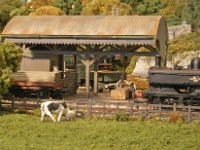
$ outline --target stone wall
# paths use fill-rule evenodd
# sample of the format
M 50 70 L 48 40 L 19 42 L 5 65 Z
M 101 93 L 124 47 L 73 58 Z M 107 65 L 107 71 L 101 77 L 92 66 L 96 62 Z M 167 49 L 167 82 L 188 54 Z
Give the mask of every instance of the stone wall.
M 176 38 L 181 35 L 190 33 L 191 31 L 191 25 L 187 24 L 185 23 L 187 22 L 183 22 L 181 25 L 168 27 L 168 32 L 169 40 Z

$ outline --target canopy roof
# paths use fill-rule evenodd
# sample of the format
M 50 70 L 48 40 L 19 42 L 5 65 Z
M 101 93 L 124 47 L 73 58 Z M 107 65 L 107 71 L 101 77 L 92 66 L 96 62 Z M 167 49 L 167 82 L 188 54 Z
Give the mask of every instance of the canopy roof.
M 168 41 L 167 28 L 165 20 L 160 16 L 18 16 L 11 19 L 3 30 L 2 35 L 6 41 L 12 41 L 16 43 L 35 44 L 71 44 L 100 45 L 104 44 L 111 45 L 154 45 L 156 40 L 162 39 L 165 43 Z M 161 34 L 162 31 L 162 37 Z

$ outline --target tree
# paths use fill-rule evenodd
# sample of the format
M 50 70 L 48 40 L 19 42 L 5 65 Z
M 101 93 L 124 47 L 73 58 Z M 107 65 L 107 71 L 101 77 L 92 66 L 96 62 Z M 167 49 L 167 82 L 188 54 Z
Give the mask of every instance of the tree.
M 192 33 L 185 35 L 183 35 L 173 40 L 169 43 L 168 52 L 168 53 L 167 57 L 169 61 L 172 61 L 177 54 L 180 56 L 180 59 L 185 59 L 183 58 L 187 56 L 187 53 L 183 53 L 185 52 L 189 52 L 194 51 L 199 52 L 200 50 L 200 34 L 197 32 L 192 32 Z M 175 63 L 177 63 L 176 61 Z
M 50 6 L 48 5 L 52 6 L 53 4 L 53 0 L 32 0 L 29 4 L 28 2 L 28 6 L 32 9 L 34 10 L 32 11 L 35 11 L 39 8 L 43 6 Z
M 0 0 L 0 30 L 2 30 L 7 23 L 11 17 L 10 16 L 10 12 L 16 8 L 20 8 L 22 5 L 21 1 L 19 0 Z
M 30 13 L 31 16 L 37 16 L 52 15 L 59 16 L 60 15 L 64 15 L 64 12 L 59 9 L 59 8 L 52 6 L 43 6 L 39 8 L 34 12 Z
M 33 11 L 29 6 L 25 5 L 24 5 L 19 8 L 17 8 L 11 11 L 10 14 L 11 17 L 16 16 L 25 16 L 29 14 Z
M 168 24 L 172 25 L 176 25 L 180 24 L 184 19 L 185 21 L 185 13 L 184 13 L 186 10 L 186 0 L 162 0 L 162 9 L 161 9 L 159 14 L 165 17 L 168 23 Z
M 102 1 L 96 0 L 91 0 L 83 9 L 82 14 L 85 15 L 111 15 L 112 13 L 112 8 L 118 8 L 119 15 L 131 15 L 133 13 L 132 10 L 131 6 L 127 4 L 119 2 L 121 1 L 119 0 L 100 0 Z
M 13 43 L 9 43 L 5 42 L 7 43 L 1 43 L 0 46 L 0 86 L 0 95 L 5 93 L 7 92 L 9 87 L 11 86 L 12 82 L 11 74 L 14 72 L 16 72 L 19 68 L 22 57 L 22 49 L 18 47 Z
M 143 0 L 121 0 L 122 3 L 125 3 L 131 6 L 133 11 L 136 12 L 136 8 L 139 4 L 143 3 Z
M 199 12 L 200 8 L 200 1 L 198 0 L 188 0 L 187 11 L 188 11 L 187 16 L 187 20 L 192 24 L 192 28 L 194 32 L 195 31 L 199 29 L 200 29 L 200 10 Z
M 153 0 L 155 1 L 149 0 L 143 0 L 143 2 L 138 3 L 137 8 L 136 6 L 136 10 L 137 14 L 142 15 L 154 15 L 158 14 L 161 8 L 162 8 L 162 4 L 161 0 Z
M 59 8 L 64 12 L 65 12 L 66 15 L 80 15 L 82 11 L 82 4 L 81 0 L 55 0 L 54 3 L 55 6 Z

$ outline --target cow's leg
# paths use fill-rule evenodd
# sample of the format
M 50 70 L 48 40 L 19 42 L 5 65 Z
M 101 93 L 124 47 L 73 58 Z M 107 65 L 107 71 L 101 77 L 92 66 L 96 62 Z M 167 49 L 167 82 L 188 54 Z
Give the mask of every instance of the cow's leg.
M 43 109 L 41 112 L 41 121 L 45 120 L 44 119 L 45 113 Z
M 63 112 L 64 111 L 60 111 L 57 121 L 60 122 Z
M 56 122 L 56 120 L 51 112 L 48 111 L 46 114 L 51 118 L 53 122 Z

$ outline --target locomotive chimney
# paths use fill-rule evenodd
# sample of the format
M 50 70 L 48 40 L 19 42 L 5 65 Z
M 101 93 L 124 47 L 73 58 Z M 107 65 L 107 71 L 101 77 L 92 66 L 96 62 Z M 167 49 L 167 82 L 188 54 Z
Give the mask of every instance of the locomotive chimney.
M 161 56 L 160 55 L 156 55 L 155 58 L 155 67 L 159 67 L 157 68 L 161 67 Z
M 193 58 L 191 61 L 191 65 L 190 63 L 191 69 L 200 69 L 200 58 L 196 57 L 197 58 Z

